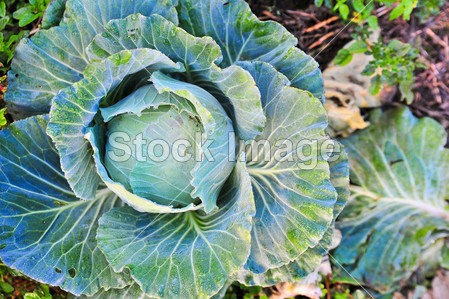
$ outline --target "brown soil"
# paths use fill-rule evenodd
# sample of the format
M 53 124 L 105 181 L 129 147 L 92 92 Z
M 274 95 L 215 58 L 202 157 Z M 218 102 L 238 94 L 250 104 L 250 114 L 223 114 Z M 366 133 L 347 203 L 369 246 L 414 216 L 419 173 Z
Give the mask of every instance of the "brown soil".
M 348 26 L 344 31 L 346 24 L 326 7 L 317 7 L 313 5 L 313 1 L 304 1 L 299 4 L 294 4 L 295 0 L 254 0 L 249 2 L 252 10 L 262 20 L 274 20 L 280 23 L 290 31 L 298 40 L 298 47 L 316 59 L 322 70 L 334 59 L 338 52 L 345 44 L 351 40 L 350 34 L 352 29 Z

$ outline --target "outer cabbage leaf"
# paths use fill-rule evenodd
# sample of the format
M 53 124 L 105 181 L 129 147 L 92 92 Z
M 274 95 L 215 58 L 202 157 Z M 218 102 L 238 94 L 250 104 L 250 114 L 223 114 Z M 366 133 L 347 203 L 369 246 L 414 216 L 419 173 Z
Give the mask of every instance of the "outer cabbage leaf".
M 214 299 L 221 299 L 225 298 L 228 288 L 233 284 L 233 280 L 228 279 L 225 284 L 220 291 L 211 297 L 209 298 Z
M 122 51 L 98 63 L 93 64 L 84 71 L 84 79 L 63 90 L 54 98 L 50 115 L 50 120 L 47 131 L 55 143 L 61 157 L 61 166 L 70 185 L 76 195 L 83 199 L 90 199 L 94 198 L 100 179 L 92 156 L 93 152 L 89 143 L 84 137 L 87 126 L 91 123 L 99 108 L 100 100 L 121 83 L 125 77 L 144 70 L 148 71 L 148 78 L 153 70 L 180 71 L 181 67 L 159 52 L 151 49 L 140 49 L 129 51 Z
M 165 19 L 157 15 L 146 17 L 138 14 L 119 20 L 114 20 L 108 23 L 104 32 L 95 37 L 88 50 L 89 58 L 94 59 L 101 59 L 124 49 L 147 48 L 155 49 L 163 53 L 173 60 L 184 64 L 186 71 L 183 79 L 188 82 L 204 88 L 213 94 L 227 109 L 228 113 L 233 119 L 237 133 L 243 140 L 251 140 L 262 132 L 265 120 L 260 102 L 260 94 L 251 76 L 245 71 L 239 67 L 233 66 L 223 69 L 216 66 L 222 59 L 220 49 L 216 42 L 209 37 L 200 38 L 194 37 Z
M 1 143 L 0 148 L 0 257 L 5 264 L 43 283 L 59 286 L 63 289 L 78 295 L 82 293 L 93 295 L 101 288 L 123 287 L 131 283 L 130 275 L 115 273 L 98 247 L 95 238 L 99 217 L 113 207 L 119 205 L 120 201 L 113 193 L 103 188 L 92 201 L 81 201 L 71 191 L 60 168 L 58 154 L 50 139 L 45 133 L 48 118 L 40 116 L 16 122 L 0 132 Z
M 326 251 L 325 247 L 322 247 L 321 243 L 330 243 L 333 235 L 333 230 L 329 229 L 325 234 L 321 242 L 316 247 L 308 249 L 293 261 L 280 267 L 268 269 L 265 273 L 255 273 L 246 269 L 241 269 L 232 276 L 232 278 L 247 286 L 260 286 L 267 287 L 283 282 L 293 282 L 298 281 L 305 277 L 317 269 L 321 263 L 323 255 Z
M 67 0 L 51 0 L 45 11 L 42 21 L 42 28 L 44 29 L 48 29 L 52 27 L 57 26 L 59 25 L 63 17 L 66 5 Z
M 97 33 L 103 32 L 106 23 L 110 20 L 124 17 L 138 12 L 145 15 L 159 14 L 176 23 L 177 23 L 177 14 L 174 8 L 176 1 L 143 0 L 139 1 L 104 0 L 67 0 L 65 16 L 60 26 L 53 27 L 48 30 L 42 30 L 30 39 L 23 39 L 17 47 L 8 77 L 9 85 L 5 98 L 9 107 L 9 111 L 13 113 L 19 111 L 23 113 L 34 114 L 47 113 L 50 108 L 52 98 L 61 90 L 83 78 L 83 71 L 90 62 L 85 52 L 87 47 Z M 60 12 L 56 2 L 50 6 L 50 10 L 54 9 Z M 57 12 L 48 12 L 52 15 Z
M 250 252 L 250 241 L 251 219 L 254 214 L 254 204 L 249 175 L 243 161 L 239 161 L 233 173 L 223 189 L 219 202 L 220 209 L 209 214 L 200 211 L 175 214 L 158 214 L 140 213 L 129 207 L 113 209 L 102 217 L 97 237 L 102 250 L 115 270 L 119 271 L 128 266 L 133 277 L 148 295 L 157 297 L 200 298 L 210 297 L 221 289 L 229 276 L 244 264 Z
M 264 133 L 251 143 L 251 147 L 246 149 L 248 156 L 248 170 L 251 176 L 256 205 L 256 215 L 253 222 L 251 250 L 251 254 L 245 268 L 255 273 L 262 273 L 271 268 L 276 268 L 294 261 L 309 247 L 315 247 L 320 241 L 331 224 L 333 216 L 333 209 L 337 199 L 337 194 L 330 180 L 330 172 L 326 154 L 321 151 L 321 145 L 325 142 L 333 143 L 324 133 L 327 123 L 326 113 L 320 101 L 312 97 L 310 93 L 288 86 L 287 78 L 275 70 L 271 65 L 261 62 L 241 62 L 240 64 L 252 74 L 262 94 L 262 103 L 267 120 Z M 305 145 L 300 144 L 304 141 L 311 142 L 309 157 L 310 161 L 303 161 L 298 152 L 302 152 Z M 317 163 L 309 169 L 305 169 L 300 163 L 307 163 Z M 268 147 L 260 146 L 259 140 Z M 267 150 L 270 155 L 266 158 Z M 291 148 L 287 146 L 291 141 Z
M 248 286 L 270 286 L 282 282 L 294 282 L 300 280 L 317 269 L 321 263 L 323 255 L 331 248 L 334 231 L 334 223 L 349 198 L 349 166 L 348 159 L 344 151 L 343 147 L 337 147 L 330 159 L 331 174 L 330 179 L 336 190 L 338 195 L 337 201 L 334 208 L 333 224 L 326 232 L 322 240 L 314 248 L 309 248 L 303 253 L 297 259 L 290 263 L 280 267 L 270 269 L 265 272 L 260 274 L 256 274 L 246 269 L 242 269 L 235 273 L 232 278 Z
M 438 123 L 429 118 L 416 119 L 406 107 L 381 114 L 380 109 L 371 115 L 370 127 L 353 135 L 343 141 L 350 157 L 352 198 L 337 224 L 343 235 L 340 246 L 335 250 L 335 258 L 353 277 L 346 277 L 347 273 L 339 273 L 341 278 L 359 281 L 384 294 L 397 287 L 400 280 L 408 278 L 418 265 L 418 260 L 424 250 L 433 244 L 435 239 L 441 237 L 440 232 L 447 232 L 449 227 L 449 209 L 446 200 L 449 194 L 448 182 L 449 178 L 449 150 L 445 149 L 446 133 Z
M 262 22 L 252 13 L 247 3 L 242 0 L 205 0 L 201 1 L 191 0 L 180 0 L 178 7 L 180 26 L 190 33 L 196 36 L 210 36 L 217 42 L 224 54 L 224 58 L 220 66 L 225 67 L 240 61 L 260 60 L 271 64 L 279 71 L 288 77 L 293 87 L 309 91 L 317 98 L 324 100 L 324 85 L 321 74 L 316 61 L 296 47 L 297 39 L 280 24 L 272 21 Z

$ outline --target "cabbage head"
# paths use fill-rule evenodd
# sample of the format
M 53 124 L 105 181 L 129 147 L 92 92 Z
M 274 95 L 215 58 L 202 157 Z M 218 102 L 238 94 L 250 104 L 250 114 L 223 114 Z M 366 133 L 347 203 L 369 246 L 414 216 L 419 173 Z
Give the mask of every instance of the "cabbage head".
M 297 40 L 277 22 L 260 22 L 243 0 L 52 0 L 43 20 L 43 29 L 31 38 L 22 40 L 17 48 L 9 76 L 9 87 L 6 97 L 8 108 L 19 120 L 0 132 L 0 257 L 4 263 L 41 282 L 57 286 L 75 295 L 120 298 L 208 298 L 220 292 L 231 282 L 267 286 L 283 281 L 297 281 L 314 270 L 331 244 L 334 222 L 348 198 L 348 164 L 343 149 L 326 135 L 327 118 L 323 103 L 323 82 L 316 62 L 296 47 Z

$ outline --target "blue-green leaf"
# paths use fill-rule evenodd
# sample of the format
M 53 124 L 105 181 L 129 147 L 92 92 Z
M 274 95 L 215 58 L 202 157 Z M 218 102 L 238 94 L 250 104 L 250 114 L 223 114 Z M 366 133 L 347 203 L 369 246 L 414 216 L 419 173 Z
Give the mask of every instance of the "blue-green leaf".
M 44 29 L 48 29 L 55 26 L 58 26 L 62 20 L 66 5 L 67 0 L 51 0 L 45 11 L 42 21 L 42 28 Z
M 240 64 L 252 74 L 262 94 L 262 102 L 267 121 L 264 132 L 246 150 L 248 157 L 248 170 L 251 176 L 256 204 L 256 215 L 253 222 L 251 255 L 245 268 L 256 273 L 263 273 L 269 269 L 282 266 L 298 258 L 307 248 L 317 246 L 330 225 L 333 218 L 333 210 L 337 197 L 336 191 L 330 180 L 330 172 L 326 154 L 322 152 L 322 144 L 334 144 L 324 133 L 327 123 L 326 111 L 319 100 L 312 97 L 310 93 L 287 86 L 288 80 L 270 65 L 262 62 L 241 62 Z
M 93 201 L 81 201 L 73 193 L 67 183 L 60 167 L 58 154 L 50 139 L 45 133 L 48 118 L 40 116 L 16 122 L 0 132 L 0 205 L 0 257 L 5 264 L 40 282 L 59 286 L 63 289 L 78 295 L 82 293 L 92 295 L 102 288 L 123 287 L 130 283 L 129 275 L 115 273 L 97 246 L 95 238 L 98 218 L 113 207 L 120 203 L 119 199 L 107 189 L 101 189 Z
M 176 1 L 163 1 L 153 0 L 133 1 L 107 0 L 67 0 L 64 18 L 60 26 L 53 27 L 48 30 L 41 30 L 31 38 L 22 40 L 16 49 L 9 76 L 9 87 L 5 97 L 12 113 L 18 112 L 32 114 L 48 113 L 52 98 L 64 88 L 82 79 L 84 70 L 90 61 L 85 52 L 87 47 L 97 33 L 103 32 L 106 24 L 109 20 L 126 17 L 131 14 L 138 13 L 146 15 L 157 13 L 177 23 L 177 14 L 174 5 Z
M 333 218 L 334 222 L 343 210 L 349 199 L 350 194 L 349 187 L 349 177 L 350 167 L 347 154 L 345 149 L 343 145 L 338 142 L 335 142 L 335 148 L 329 160 L 330 172 L 330 179 L 337 192 L 337 201 L 334 207 Z
M 180 26 L 190 33 L 196 36 L 211 36 L 219 45 L 223 52 L 224 58 L 221 64 L 223 66 L 228 66 L 240 60 L 254 60 L 259 59 L 264 61 L 273 59 L 275 57 L 282 54 L 284 51 L 297 43 L 297 39 L 278 23 L 272 21 L 266 22 L 261 22 L 251 11 L 248 4 L 244 1 L 238 0 L 225 1 L 221 0 L 208 0 L 204 1 L 186 0 L 181 0 L 178 7 Z
M 199 298 L 207 298 L 219 291 L 226 282 L 229 275 L 238 270 L 245 262 L 249 254 L 250 242 L 251 219 L 254 214 L 254 204 L 249 176 L 243 161 L 239 161 L 220 197 L 220 209 L 209 215 L 199 211 L 174 214 L 158 214 L 140 213 L 133 209 L 127 207 L 114 209 L 101 218 L 97 238 L 100 246 L 115 270 L 119 271 L 125 268 L 129 268 L 133 277 L 147 294 L 154 297 Z
M 94 198 L 100 179 L 97 173 L 92 155 L 93 151 L 89 143 L 84 137 L 87 127 L 92 121 L 99 108 L 100 100 L 121 83 L 125 77 L 144 70 L 148 70 L 148 78 L 154 69 L 162 69 L 166 71 L 180 71 L 181 67 L 159 52 L 151 49 L 138 49 L 129 51 L 125 50 L 114 55 L 100 62 L 90 65 L 84 72 L 84 79 L 63 90 L 54 98 L 50 114 L 50 120 L 47 131 L 54 141 L 61 156 L 61 162 L 62 168 L 70 185 L 77 196 L 83 199 L 90 199 Z
M 320 99 L 324 105 L 324 83 L 318 63 L 314 59 L 303 52 L 303 51 L 296 47 L 292 47 L 282 55 L 267 61 L 290 80 L 292 87 L 311 92 L 315 98 Z
M 338 194 L 337 201 L 334 207 L 333 220 L 332 224 L 326 232 L 320 242 L 314 248 L 309 248 L 295 260 L 281 267 L 268 269 L 266 272 L 258 274 L 251 272 L 250 270 L 242 269 L 235 273 L 232 278 L 248 286 L 269 286 L 283 282 L 291 282 L 298 281 L 314 271 L 321 264 L 323 256 L 328 251 L 331 246 L 334 232 L 334 222 L 342 210 L 349 198 L 349 166 L 348 159 L 344 151 L 343 147 L 337 147 L 329 160 L 331 174 L 330 179 Z
M 242 0 L 205 0 L 201 1 L 191 0 L 180 0 L 178 7 L 180 26 L 195 36 L 210 36 L 220 45 L 224 58 L 220 66 L 225 67 L 240 61 L 247 61 L 258 60 L 270 63 L 279 71 L 288 77 L 293 87 L 309 91 L 321 100 L 324 96 L 324 85 L 318 65 L 314 60 L 296 47 L 297 39 L 280 24 L 272 21 L 262 22 L 252 13 L 247 3 Z
M 31 39 L 23 39 L 16 48 L 15 54 L 11 66 L 11 70 L 8 75 L 9 81 L 9 87 L 5 97 L 10 111 L 32 114 L 48 113 L 51 102 L 51 99 L 62 89 L 78 81 L 82 78 L 82 73 L 88 62 L 83 52 L 81 43 L 71 43 L 72 37 L 67 29 L 68 25 L 60 27 L 54 27 L 45 31 L 40 31 Z
M 172 60 L 183 63 L 186 67 L 186 72 L 193 75 L 202 72 L 207 72 L 212 68 L 215 61 L 221 61 L 221 54 L 220 49 L 216 43 L 210 37 L 196 38 L 166 19 L 158 15 L 154 15 L 147 17 L 140 14 L 135 14 L 122 19 L 113 20 L 107 23 L 103 31 L 95 37 L 87 49 L 87 54 L 91 60 L 100 60 L 126 49 L 131 49 L 148 48 L 155 49 L 165 54 Z
M 288 264 L 275 268 L 268 269 L 266 272 L 260 273 L 255 273 L 250 270 L 243 268 L 238 271 L 231 277 L 234 279 L 247 286 L 261 286 L 268 287 L 283 282 L 293 282 L 298 281 L 310 274 L 318 268 L 322 261 L 323 255 L 326 251 L 326 249 L 322 244 L 331 242 L 333 234 L 333 230 L 329 229 L 325 234 L 322 241 L 313 248 L 309 248 L 296 259 Z
M 407 108 L 401 108 L 382 113 L 379 109 L 372 113 L 369 128 L 359 132 L 342 141 L 347 149 L 350 160 L 351 172 L 351 187 L 352 195 L 347 207 L 339 218 L 338 227 L 342 231 L 343 237 L 340 245 L 335 252 L 335 258 L 350 274 L 352 278 L 384 294 L 398 287 L 400 280 L 407 279 L 418 266 L 418 261 L 422 253 L 434 244 L 436 239 L 448 234 L 449 228 L 449 207 L 446 200 L 449 195 L 449 150 L 444 148 L 447 136 L 445 130 L 435 121 L 429 118 L 416 119 Z M 342 271 L 333 273 L 340 278 L 347 278 L 348 274 Z
M 251 140 L 262 132 L 265 120 L 260 103 L 260 94 L 251 76 L 245 71 L 239 67 L 233 66 L 223 69 L 219 68 L 214 64 L 220 62 L 222 58 L 219 46 L 210 37 L 198 38 L 191 35 L 160 16 L 154 15 L 149 18 L 138 14 L 121 20 L 114 20 L 108 23 L 105 32 L 97 36 L 89 47 L 88 52 L 91 59 L 100 59 L 124 49 L 151 48 L 162 52 L 174 61 L 183 63 L 186 70 L 183 80 L 204 88 L 214 95 L 227 109 L 229 114 L 233 119 L 237 133 L 243 140 Z

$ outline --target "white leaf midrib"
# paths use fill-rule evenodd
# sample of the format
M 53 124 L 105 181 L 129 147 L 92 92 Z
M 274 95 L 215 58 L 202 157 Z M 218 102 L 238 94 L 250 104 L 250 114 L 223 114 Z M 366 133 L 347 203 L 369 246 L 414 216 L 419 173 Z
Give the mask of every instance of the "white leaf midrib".
M 420 200 L 413 199 L 409 198 L 405 198 L 389 196 L 382 196 L 372 192 L 362 187 L 354 185 L 350 185 L 351 195 L 353 197 L 360 195 L 368 197 L 372 199 L 377 202 L 382 202 L 395 203 L 412 206 L 415 208 L 423 210 L 434 216 L 442 219 L 449 222 L 449 211 L 444 209 L 444 207 L 432 205 L 431 203 Z M 443 200 L 441 204 L 444 204 Z

